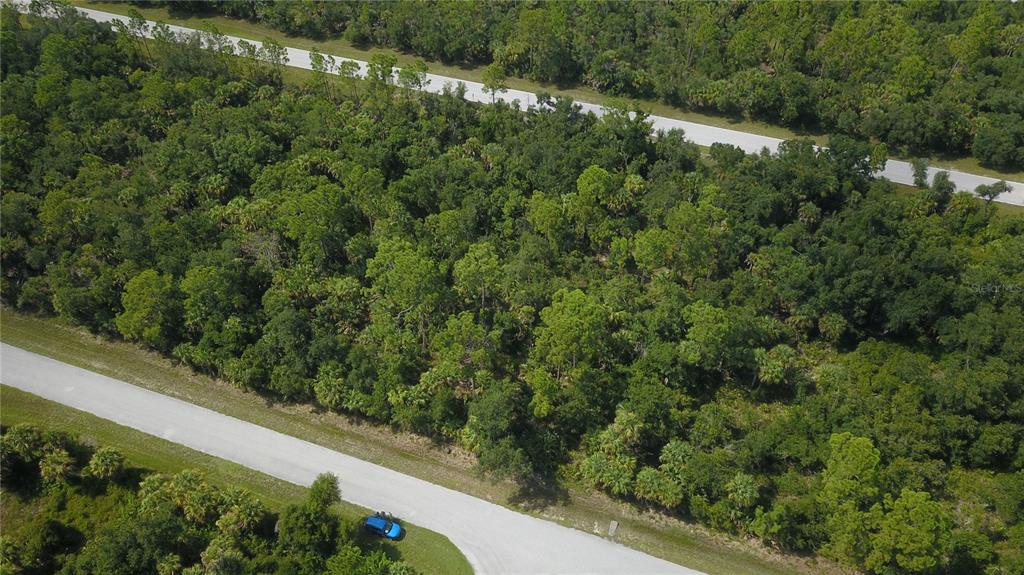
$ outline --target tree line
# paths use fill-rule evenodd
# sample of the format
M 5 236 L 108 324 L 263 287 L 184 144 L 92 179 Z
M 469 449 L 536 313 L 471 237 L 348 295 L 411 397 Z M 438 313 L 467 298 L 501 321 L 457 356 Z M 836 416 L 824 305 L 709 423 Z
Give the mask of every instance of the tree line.
M 62 317 L 97 333 L 132 340 L 245 389 L 288 401 L 305 402 L 462 445 L 477 454 L 481 469 L 529 488 L 567 481 L 791 551 L 820 553 L 874 573 L 1020 573 L 1023 568 L 1024 430 L 1024 219 L 997 216 L 993 206 L 937 177 L 931 187 L 904 194 L 870 175 L 881 159 L 871 146 L 837 135 L 823 151 L 803 139 L 785 142 L 777 154 L 746 155 L 734 147 L 716 144 L 705 157 L 677 131 L 652 135 L 644 115 L 617 109 L 598 119 L 564 99 L 544 98 L 529 112 L 403 89 L 385 72 L 361 81 L 316 73 L 302 86 L 284 86 L 279 65 L 200 49 L 221 45 L 215 35 L 145 42 L 73 16 L 22 20 L 6 8 L 2 13 L 2 295 L 4 305 Z
M 1013 2 L 694 2 L 602 1 L 478 2 L 457 0 L 317 1 L 310 2 L 154 0 L 137 4 L 166 6 L 177 13 L 216 13 L 252 20 L 284 32 L 320 39 L 343 38 L 360 45 L 386 46 L 443 62 L 492 66 L 505 73 L 548 83 L 585 85 L 615 95 L 658 99 L 681 108 L 762 120 L 799 129 L 810 129 L 881 141 L 902 155 L 935 153 L 958 155 L 972 153 L 983 165 L 1020 170 L 1024 162 L 1024 8 Z
M 0 538 L 0 573 L 15 575 L 58 573 L 65 575 L 235 575 L 261 573 L 327 575 L 412 575 L 416 572 L 406 563 L 392 559 L 384 552 L 359 541 L 360 526 L 343 521 L 333 506 L 341 500 L 336 476 L 322 473 L 313 483 L 304 502 L 285 506 L 279 514 L 272 511 L 257 497 L 244 489 L 219 487 L 210 483 L 202 473 L 188 469 L 169 476 L 133 466 L 118 449 L 107 446 L 92 448 L 67 432 L 43 430 L 25 423 L 4 429 L 0 439 L 0 487 L 4 504 L 4 533 Z

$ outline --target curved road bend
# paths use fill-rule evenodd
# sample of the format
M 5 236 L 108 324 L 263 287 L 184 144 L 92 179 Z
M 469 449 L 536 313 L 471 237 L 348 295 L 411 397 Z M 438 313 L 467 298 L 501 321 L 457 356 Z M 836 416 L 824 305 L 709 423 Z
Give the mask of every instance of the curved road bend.
M 594 535 L 513 511 L 507 508 L 297 439 L 256 425 L 5 344 L 0 344 L 0 379 L 2 383 L 85 412 L 297 484 L 309 485 L 320 472 L 331 472 L 338 475 L 344 499 L 371 509 L 384 509 L 421 526 L 445 534 L 464 553 L 477 574 L 559 574 L 704 575 Z
M 748 153 L 757 153 L 766 148 L 773 152 L 777 151 L 781 139 L 660 116 L 649 116 L 655 130 L 683 129 L 687 139 L 701 146 L 709 146 L 715 143 L 733 144 Z M 434 74 L 427 74 L 427 83 L 422 90 L 439 94 L 448 85 L 464 84 L 466 90 L 465 97 L 472 101 L 490 103 L 493 96 L 485 92 L 482 84 Z M 995 183 L 998 179 L 960 171 L 928 168 L 928 181 L 939 171 L 947 171 L 952 182 L 961 190 L 973 191 L 978 185 Z M 913 185 L 913 169 L 907 161 L 889 160 L 879 175 L 897 183 Z M 526 91 L 509 89 L 495 98 L 525 109 L 536 104 L 536 95 Z M 1024 182 L 1007 181 L 1012 190 L 999 197 L 998 202 L 1024 206 Z M 287 47 L 288 66 L 311 70 L 310 53 L 305 50 Z M 78 8 L 79 12 L 92 19 L 101 22 L 129 21 L 127 17 L 87 8 Z M 583 109 L 601 116 L 605 111 L 605 107 L 585 102 L 577 102 Z M 188 34 L 195 33 L 195 29 L 170 25 L 171 31 Z M 359 65 L 359 75 L 365 75 L 367 66 L 365 61 L 351 60 Z M 227 40 L 236 45 L 242 38 L 226 35 Z M 245 40 L 257 46 L 261 42 Z M 336 61 L 344 61 L 349 59 L 336 57 Z M 156 22 L 147 21 L 151 27 Z

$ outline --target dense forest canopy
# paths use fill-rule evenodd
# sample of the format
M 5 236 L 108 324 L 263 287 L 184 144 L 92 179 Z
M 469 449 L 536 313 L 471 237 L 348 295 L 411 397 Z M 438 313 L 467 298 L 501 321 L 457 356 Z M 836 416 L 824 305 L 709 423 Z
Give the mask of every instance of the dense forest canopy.
M 530 1 L 418 0 L 277 2 L 270 0 L 169 0 L 138 2 L 188 13 L 218 13 L 257 21 L 284 32 L 322 39 L 343 37 L 357 44 L 391 47 L 440 61 L 478 65 L 492 63 L 507 73 L 543 82 L 580 83 L 611 94 L 659 99 L 676 106 L 883 141 L 902 154 L 942 153 L 955 155 L 971 153 L 987 166 L 1024 169 L 1024 6 L 1020 2 L 911 0 L 905 2 L 627 1 Z
M 531 486 L 558 481 L 581 482 L 634 502 L 793 551 L 817 552 L 873 573 L 1024 574 L 1024 218 L 995 217 L 995 208 L 937 178 L 933 187 L 906 195 L 872 176 L 871 147 L 839 135 L 823 151 L 802 140 L 786 142 L 775 156 L 715 145 L 706 158 L 677 131 L 651 136 L 646 118 L 622 110 L 597 118 L 558 98 L 529 111 L 404 90 L 377 74 L 365 82 L 313 74 L 303 86 L 283 86 L 278 65 L 201 50 L 217 38 L 141 40 L 67 14 L 55 19 L 24 18 L 2 9 L 2 297 L 5 305 L 60 316 L 99 333 L 140 343 L 252 391 L 358 416 L 460 444 L 475 452 L 484 471 Z
M 235 575 L 263 573 L 281 575 L 415 575 L 409 564 L 397 561 L 359 535 L 360 526 L 343 520 L 332 506 L 340 500 L 336 476 L 321 474 L 310 488 L 306 502 L 285 506 L 280 513 L 273 512 L 257 497 L 245 489 L 216 487 L 197 471 L 185 470 L 170 476 L 132 466 L 120 451 L 110 446 L 91 448 L 69 433 L 43 430 L 21 423 L 5 430 L 0 439 L 0 470 L 2 474 L 4 533 L 0 538 L 0 573 L 15 575 L 59 573 L 63 575 Z

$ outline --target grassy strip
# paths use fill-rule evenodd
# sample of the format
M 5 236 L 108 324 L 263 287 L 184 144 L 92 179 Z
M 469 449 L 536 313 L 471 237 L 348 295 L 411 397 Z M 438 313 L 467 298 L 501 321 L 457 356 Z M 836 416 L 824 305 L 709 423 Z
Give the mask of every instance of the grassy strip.
M 0 412 L 0 422 L 6 426 L 22 423 L 30 423 L 47 429 L 72 431 L 86 443 L 115 446 L 123 452 L 133 465 L 166 473 L 173 473 L 186 469 L 200 469 L 212 483 L 222 487 L 240 486 L 256 494 L 272 509 L 279 510 L 288 504 L 302 501 L 305 497 L 305 488 L 244 467 L 120 425 L 7 386 L 0 386 L 3 408 Z M 466 558 L 445 536 L 426 529 L 413 526 L 401 543 L 373 540 L 369 544 L 380 545 L 391 556 L 408 562 L 422 573 L 471 574 L 472 570 Z M 370 510 L 342 501 L 339 510 L 346 521 L 355 522 L 366 516 Z
M 103 2 L 84 0 L 69 0 L 72 5 L 123 15 L 134 9 L 150 20 L 199 29 L 212 24 L 220 33 L 255 40 L 271 39 L 286 46 L 308 50 L 314 48 L 325 54 L 367 61 L 373 54 L 390 54 L 396 57 L 400 67 L 416 61 L 417 56 L 386 48 L 357 46 L 341 38 L 319 41 L 304 37 L 289 35 L 258 23 L 215 15 L 189 16 L 173 15 L 166 7 L 142 7 L 120 2 Z M 820 145 L 826 145 L 829 137 L 824 133 L 793 129 L 761 121 L 682 110 L 656 100 L 612 97 L 582 85 L 565 86 L 541 83 L 511 76 L 506 82 L 509 87 L 534 93 L 541 91 L 582 101 L 605 105 L 615 102 L 629 102 L 652 114 L 687 121 L 783 139 L 810 138 Z M 1023 171 L 1000 170 L 983 167 L 972 157 L 932 156 L 929 160 L 931 166 L 942 169 L 950 169 L 1003 179 L 1024 180 Z M 463 80 L 481 82 L 483 67 L 478 66 L 445 64 L 437 61 L 428 61 L 430 72 Z
M 995 217 L 1011 217 L 1024 215 L 1024 206 L 996 202 L 992 202 L 995 209 Z M 894 183 L 895 190 L 899 194 L 911 195 L 920 193 L 921 189 L 915 187 L 902 184 L 898 184 Z M 975 201 L 980 204 L 987 200 L 975 196 Z
M 99 338 L 59 320 L 19 314 L 5 308 L 0 309 L 0 339 L 9 344 L 178 398 L 438 484 L 598 535 L 604 535 L 611 520 L 619 521 L 616 540 L 653 555 L 715 575 L 814 573 L 826 572 L 830 567 L 814 560 L 774 554 L 743 542 L 670 517 L 640 511 L 630 505 L 584 489 L 571 489 L 567 497 L 555 501 L 519 506 L 512 504 L 514 487 L 507 483 L 495 483 L 480 478 L 473 469 L 474 457 L 454 447 L 438 446 L 427 439 L 303 405 L 283 405 L 194 372 L 163 357 L 126 343 Z
M 175 473 L 184 469 L 195 469 L 204 473 L 212 483 L 224 488 L 238 486 L 257 494 L 270 508 L 278 511 L 288 504 L 301 502 L 305 497 L 306 488 L 250 470 L 240 465 L 195 451 L 188 448 L 68 407 L 6 385 L 0 385 L 0 396 L 3 408 L 0 412 L 0 421 L 5 427 L 23 423 L 29 423 L 45 429 L 66 431 L 76 434 L 84 444 L 99 446 L 113 446 L 122 451 L 132 466 L 167 473 Z
M 996 210 L 996 215 L 1004 217 L 1024 215 L 1024 206 L 995 202 L 994 203 Z M 978 201 L 984 201 L 983 199 Z

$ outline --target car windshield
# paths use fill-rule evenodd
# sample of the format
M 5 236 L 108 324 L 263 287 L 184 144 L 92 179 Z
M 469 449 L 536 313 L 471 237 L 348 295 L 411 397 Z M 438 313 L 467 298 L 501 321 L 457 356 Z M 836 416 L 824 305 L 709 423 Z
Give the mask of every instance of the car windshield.
M 386 532 L 390 532 L 394 524 L 390 521 L 385 521 L 383 529 Z

